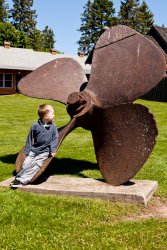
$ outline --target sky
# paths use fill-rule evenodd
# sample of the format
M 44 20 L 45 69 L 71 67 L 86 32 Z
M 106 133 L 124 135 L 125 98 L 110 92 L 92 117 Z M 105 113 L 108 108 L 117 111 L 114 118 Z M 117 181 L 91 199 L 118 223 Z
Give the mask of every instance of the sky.
M 87 2 L 87 0 L 33 0 L 33 10 L 36 10 L 36 14 L 38 15 L 37 20 L 37 29 L 43 30 L 47 24 L 54 32 L 56 42 L 54 47 L 65 54 L 72 55 L 77 55 L 78 46 L 77 41 L 79 41 L 81 34 L 78 30 L 81 25 L 81 15 L 84 10 L 83 8 Z M 154 24 L 159 25 L 165 25 L 167 28 L 167 13 L 166 15 L 167 7 L 167 0 L 145 0 L 149 8 L 154 14 Z M 113 0 L 114 7 L 117 13 L 119 10 L 121 0 Z M 6 0 L 6 3 L 9 3 L 10 8 L 11 6 L 12 0 Z

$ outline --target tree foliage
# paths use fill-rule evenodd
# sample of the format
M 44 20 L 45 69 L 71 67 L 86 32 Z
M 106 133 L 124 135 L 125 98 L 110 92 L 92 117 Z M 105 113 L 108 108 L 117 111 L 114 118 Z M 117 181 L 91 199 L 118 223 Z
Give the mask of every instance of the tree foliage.
M 25 33 L 25 32 L 17 30 L 16 31 L 18 35 L 17 45 L 14 47 L 23 48 L 32 48 L 31 44 L 31 40 Z
M 115 11 L 114 7 L 113 6 L 113 2 L 109 0 L 95 0 L 92 4 L 90 0 L 88 0 L 85 6 L 84 7 L 84 11 L 82 15 L 81 16 L 81 22 L 82 20 L 81 28 L 78 30 L 81 32 L 81 36 L 79 41 L 78 42 L 79 45 L 81 50 L 86 54 L 88 54 L 91 49 L 93 48 L 99 37 L 103 32 L 104 30 L 103 31 L 104 26 L 108 26 L 110 27 L 116 24 Z
M 30 41 L 31 47 L 32 48 L 37 51 L 39 51 L 50 52 L 54 47 L 55 40 L 54 39 L 54 33 L 52 29 L 47 26 L 46 26 L 44 30 L 41 31 L 37 29 L 34 29 L 33 33 L 28 37 L 30 37 Z
M 8 8 L 9 8 L 8 4 L 6 4 L 5 0 L 0 0 L 0 22 L 4 22 L 7 21 L 8 15 Z
M 138 22 L 136 26 L 136 30 L 141 33 L 144 34 L 145 34 L 149 31 L 152 26 L 154 22 L 154 16 L 153 14 L 149 9 L 145 1 L 144 0 L 139 8 L 138 15 Z
M 54 41 L 54 33 L 52 29 L 47 26 L 46 26 L 44 30 L 42 30 L 42 37 L 43 43 L 42 41 L 43 51 L 49 52 L 47 51 L 52 51 L 50 50 L 54 48 L 55 39 Z
M 10 15 L 10 17 L 12 20 L 11 22 L 16 29 L 22 31 L 24 31 L 27 35 L 31 34 L 34 30 L 36 25 L 36 17 L 37 19 L 36 11 L 31 9 L 33 5 L 33 0 L 13 0 L 13 8 L 9 11 Z
M 124 25 L 126 25 L 134 29 L 143 34 L 145 34 L 150 28 L 153 24 L 154 20 L 153 19 L 153 14 L 149 9 L 145 1 L 144 0 L 140 6 L 140 0 L 123 0 L 125 1 L 121 1 L 120 10 L 118 14 L 118 23 Z
M 8 41 L 14 47 L 31 48 L 38 51 L 43 51 L 47 52 L 51 50 L 54 46 L 55 41 L 54 38 L 54 33 L 52 29 L 47 26 L 41 31 L 36 28 L 36 20 L 37 16 L 36 14 L 36 10 L 32 10 L 33 4 L 33 0 L 13 0 L 13 7 L 9 10 L 9 6 L 5 4 L 5 0 L 0 0 L 0 45 L 3 45 L 4 41 Z M 7 23 L 7 17 L 11 23 Z
M 88 54 L 94 46 L 100 36 L 104 32 L 103 27 L 106 26 L 111 27 L 115 25 L 120 24 L 128 26 L 134 29 L 143 34 L 146 34 L 153 24 L 154 23 L 153 14 L 149 9 L 145 0 L 140 5 L 140 0 L 122 0 L 120 5 L 120 9 L 116 18 L 115 14 L 115 10 L 112 1 L 108 0 L 96 0 L 92 1 L 88 0 L 84 7 L 84 11 L 81 15 L 81 28 L 77 30 L 81 32 L 80 40 L 77 42 L 79 45 L 79 50 L 83 50 L 84 54 Z
M 28 39 L 24 32 L 21 32 L 17 30 L 16 29 L 11 23 L 5 22 L 7 23 L 0 22 L 0 45 L 3 45 L 4 43 L 4 41 L 9 41 L 12 47 L 27 47 L 28 45 Z
M 6 23 L 1 22 L 0 25 L 0 45 L 3 45 L 4 41 L 10 41 L 11 45 L 15 47 L 15 46 L 17 43 L 18 38 L 17 37 L 17 33 L 15 27 L 14 27 L 9 23 L 6 22 Z
M 83 8 L 84 10 L 81 16 L 81 28 L 77 30 L 81 32 L 80 40 L 77 42 L 79 45 L 79 50 L 83 50 L 84 54 L 88 54 L 92 49 L 96 43 L 98 39 L 104 30 L 104 26 L 112 27 L 117 24 L 121 24 L 126 25 L 134 29 L 143 34 L 146 34 L 154 22 L 153 17 L 153 13 L 149 9 L 145 0 L 140 5 L 140 0 L 122 0 L 120 5 L 120 9 L 116 18 L 115 13 L 115 9 L 113 5 L 113 1 L 109 0 L 87 0 L 87 2 Z M 36 10 L 33 10 L 33 0 L 13 0 L 13 6 L 9 11 L 9 7 L 5 0 L 0 0 L 0 44 L 3 44 L 4 40 L 10 41 L 12 46 L 17 47 L 32 48 L 38 51 L 49 51 L 53 48 L 55 43 L 53 30 L 46 25 L 44 29 L 41 31 L 36 28 L 37 19 Z M 8 34 L 11 32 L 12 34 Z
M 113 2 L 109 0 L 94 0 L 94 3 L 93 1 L 91 9 L 92 11 L 92 19 L 94 26 L 93 33 L 91 33 L 92 37 L 90 38 L 92 39 L 94 43 L 96 43 L 99 37 L 103 32 L 104 30 L 103 31 L 104 26 L 106 26 L 110 27 L 114 25 L 115 25 L 115 17 L 114 19 L 115 10 L 113 7 Z
M 133 28 L 136 26 L 137 18 L 137 14 L 139 6 L 139 0 L 123 0 L 125 1 L 121 1 L 120 10 L 118 14 L 119 24 L 125 25 L 130 27 Z
M 88 54 L 89 50 L 90 51 L 94 44 L 93 43 L 90 39 L 91 33 L 93 28 L 91 22 L 92 18 L 91 11 L 91 5 L 92 5 L 90 0 L 88 0 L 85 6 L 83 7 L 84 11 L 81 15 L 81 26 L 79 30 L 77 30 L 81 32 L 81 36 L 79 41 L 78 42 L 79 46 L 79 50 L 81 50 L 85 53 L 83 54 Z
M 33 31 L 33 33 L 31 33 L 29 37 L 30 39 L 30 47 L 36 51 L 42 51 L 42 38 L 41 31 L 35 28 Z

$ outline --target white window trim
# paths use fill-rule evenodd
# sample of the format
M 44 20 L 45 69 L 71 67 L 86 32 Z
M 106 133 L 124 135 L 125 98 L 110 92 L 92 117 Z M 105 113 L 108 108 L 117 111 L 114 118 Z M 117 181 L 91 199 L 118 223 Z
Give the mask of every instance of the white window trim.
M 13 74 L 11 73 L 0 73 L 1 74 L 3 75 L 3 86 L 0 86 L 0 88 L 3 88 L 8 89 L 6 88 L 10 89 L 13 88 Z M 12 76 L 11 83 L 11 87 L 6 87 L 5 84 L 5 75 L 11 75 Z

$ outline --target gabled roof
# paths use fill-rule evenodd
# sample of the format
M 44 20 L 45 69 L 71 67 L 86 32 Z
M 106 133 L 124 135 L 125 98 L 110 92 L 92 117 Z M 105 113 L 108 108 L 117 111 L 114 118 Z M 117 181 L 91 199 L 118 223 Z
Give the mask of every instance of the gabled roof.
M 162 39 L 163 39 L 167 46 L 167 28 L 158 26 L 154 25 L 156 26 L 153 26 L 153 29 L 158 33 L 161 38 Z
M 165 59 L 167 63 L 167 55 L 164 50 L 163 50 L 159 44 L 155 39 L 153 36 L 149 35 L 145 35 L 145 37 L 154 43 L 161 51 L 165 58 Z
M 149 31 L 147 35 L 145 36 L 154 43 L 162 52 L 165 57 L 167 63 L 167 28 L 158 26 L 156 25 L 154 25 Z
M 60 58 L 72 58 L 78 62 L 81 65 L 85 72 L 85 74 L 90 74 L 91 65 L 85 65 L 85 63 L 86 57 L 79 57 L 77 54 L 76 56 L 60 54 L 55 54 L 55 55 L 48 52 L 38 52 L 31 49 L 17 48 L 9 47 L 11 48 L 5 48 L 2 46 L 0 46 L 0 69 L 7 69 L 24 70 L 28 70 L 32 71 L 44 64 L 55 59 Z

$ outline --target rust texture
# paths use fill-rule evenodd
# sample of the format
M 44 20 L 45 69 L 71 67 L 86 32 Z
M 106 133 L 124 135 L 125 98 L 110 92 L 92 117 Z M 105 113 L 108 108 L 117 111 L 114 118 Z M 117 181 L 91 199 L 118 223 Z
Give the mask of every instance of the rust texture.
M 94 49 L 91 72 L 89 82 L 85 85 L 85 77 L 81 67 L 75 60 L 68 58 L 55 60 L 42 66 L 26 77 L 19 84 L 19 89 L 22 94 L 38 98 L 52 99 L 63 102 L 67 106 L 67 111 L 71 119 L 68 124 L 59 129 L 59 139 L 58 148 L 66 136 L 78 126 L 91 131 L 98 165 L 102 175 L 107 183 L 113 185 L 120 185 L 130 180 L 139 171 L 150 155 L 156 142 L 156 137 L 158 133 L 155 120 L 150 111 L 145 107 L 139 104 L 133 104 L 132 102 L 146 93 L 157 84 L 163 78 L 166 68 L 165 60 L 160 50 L 151 42 L 135 31 L 125 26 L 120 25 L 107 30 L 100 37 Z M 49 158 L 42 168 L 33 179 L 32 182 L 42 173 L 49 163 Z M 22 159 L 21 152 L 15 165 L 20 166 Z M 19 167 L 15 168 L 19 171 Z
M 21 79 L 19 86 L 19 91 L 25 95 L 35 97 L 54 100 L 59 101 L 66 104 L 68 96 L 71 92 L 79 91 L 82 84 L 86 81 L 86 77 L 82 68 L 74 59 L 68 58 L 59 58 L 43 65 L 25 77 Z

